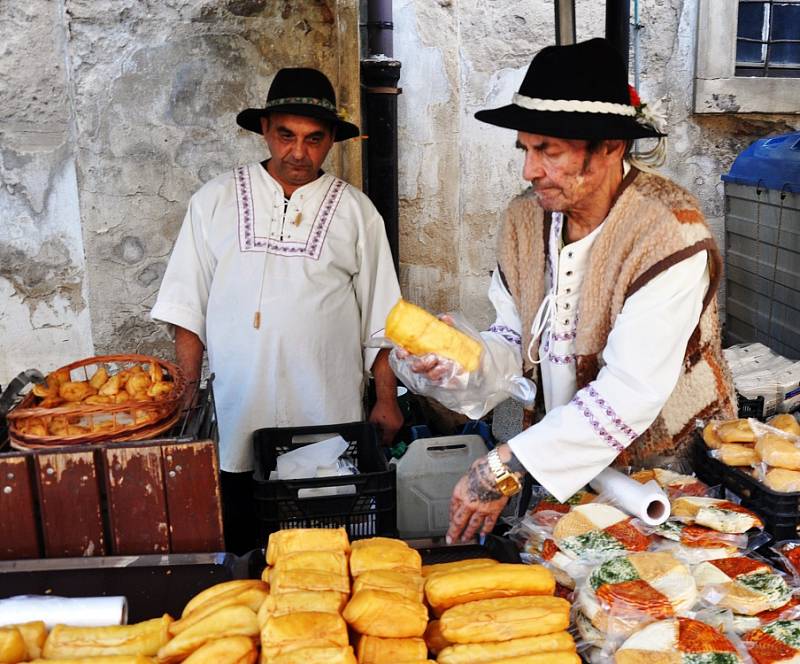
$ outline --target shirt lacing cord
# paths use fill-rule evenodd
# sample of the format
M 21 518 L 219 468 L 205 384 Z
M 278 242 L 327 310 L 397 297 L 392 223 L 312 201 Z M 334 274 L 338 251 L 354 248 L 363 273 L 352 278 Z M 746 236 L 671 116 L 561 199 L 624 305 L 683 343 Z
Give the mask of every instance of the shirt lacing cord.
M 533 321 L 531 328 L 531 339 L 527 348 L 527 355 L 529 360 L 534 364 L 541 364 L 541 357 L 534 359 L 532 355 L 532 351 L 535 344 L 546 328 L 548 337 L 552 336 L 552 331 L 555 324 L 557 312 L 558 298 L 554 290 L 546 295 L 541 304 Z M 549 338 L 549 342 L 552 343 L 552 338 Z

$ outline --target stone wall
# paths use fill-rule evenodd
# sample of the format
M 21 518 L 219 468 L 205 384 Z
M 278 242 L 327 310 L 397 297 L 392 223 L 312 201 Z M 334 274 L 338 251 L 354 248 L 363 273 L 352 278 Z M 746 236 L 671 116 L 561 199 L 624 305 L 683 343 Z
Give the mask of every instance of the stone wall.
M 172 346 L 164 330 L 149 321 L 148 315 L 191 193 L 207 180 L 236 165 L 265 157 L 262 139 L 235 126 L 235 114 L 244 107 L 262 105 L 271 78 L 280 66 L 315 66 L 325 71 L 336 85 L 341 105 L 356 118 L 360 112 L 358 69 L 358 14 L 356 0 L 165 0 L 30 0 L 0 4 L 0 43 L 5 44 L 0 69 L 0 216 L 0 384 L 29 365 L 46 369 L 94 353 L 145 351 L 169 355 Z M 332 152 L 326 167 L 356 183 L 360 182 L 360 145 L 352 142 Z
M 485 294 L 494 260 L 495 233 L 507 201 L 526 186 L 521 178 L 522 154 L 514 149 L 515 133 L 475 121 L 475 110 L 505 105 L 517 89 L 534 52 L 554 42 L 553 0 L 514 2 L 510 0 L 395 0 L 395 56 L 402 61 L 400 108 L 401 282 L 409 298 L 434 310 L 461 309 L 478 327 L 490 324 L 493 313 Z M 659 0 L 640 3 L 640 92 L 644 101 L 664 99 L 670 122 L 667 163 L 661 171 L 687 188 L 701 200 L 706 214 L 721 243 L 724 206 L 721 174 L 727 172 L 735 156 L 755 139 L 800 128 L 800 115 L 693 115 L 692 103 L 697 0 Z M 579 41 L 604 34 L 604 3 L 593 0 L 576 0 L 577 34 Z M 631 53 L 631 81 L 635 73 Z

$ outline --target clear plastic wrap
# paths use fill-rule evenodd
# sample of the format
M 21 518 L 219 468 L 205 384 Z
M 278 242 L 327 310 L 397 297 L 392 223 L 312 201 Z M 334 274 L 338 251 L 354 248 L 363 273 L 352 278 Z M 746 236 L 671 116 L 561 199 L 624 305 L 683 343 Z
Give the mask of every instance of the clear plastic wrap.
M 389 357 L 390 365 L 396 376 L 413 392 L 434 399 L 450 410 L 463 414 L 472 419 L 479 419 L 500 403 L 509 398 L 513 398 L 528 407 L 532 406 L 536 395 L 536 387 L 533 382 L 521 375 L 521 362 L 518 354 L 506 343 L 498 339 L 491 333 L 480 333 L 459 314 L 450 314 L 445 319 L 457 328 L 479 342 L 482 348 L 478 370 L 466 373 L 455 361 L 433 354 L 418 356 L 412 355 L 398 347 L 393 347 Z

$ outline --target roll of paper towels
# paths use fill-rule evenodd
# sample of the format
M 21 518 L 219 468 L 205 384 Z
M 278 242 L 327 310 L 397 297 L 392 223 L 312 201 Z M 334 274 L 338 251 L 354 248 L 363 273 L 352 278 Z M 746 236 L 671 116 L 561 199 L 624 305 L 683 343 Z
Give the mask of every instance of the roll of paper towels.
M 127 599 L 123 596 L 71 598 L 52 596 L 26 595 L 0 600 L 0 624 L 21 623 L 40 620 L 45 622 L 48 629 L 58 624 L 86 627 L 116 625 L 126 624 L 128 615 Z
M 621 509 L 643 521 L 646 525 L 655 526 L 664 523 L 670 515 L 670 503 L 660 486 L 653 480 L 643 484 L 611 468 L 605 468 L 589 485 L 599 494 L 606 494 Z

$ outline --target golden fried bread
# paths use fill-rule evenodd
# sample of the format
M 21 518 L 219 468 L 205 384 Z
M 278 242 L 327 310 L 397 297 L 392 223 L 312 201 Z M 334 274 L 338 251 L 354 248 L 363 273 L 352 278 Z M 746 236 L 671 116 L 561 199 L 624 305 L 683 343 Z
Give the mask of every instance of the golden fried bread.
M 102 627 L 75 627 L 57 624 L 49 633 L 42 649 L 42 654 L 45 659 L 91 657 L 109 655 L 134 655 L 153 656 L 169 639 L 169 626 L 172 621 L 171 617 L 166 614 L 161 617 L 131 625 L 122 625 Z
M 87 381 L 75 382 L 70 381 L 59 386 L 59 397 L 64 400 L 70 402 L 79 402 L 92 395 L 98 392 Z
M 427 626 L 428 612 L 424 605 L 397 594 L 384 591 L 367 589 L 355 593 L 344 609 L 343 616 L 349 625 L 359 633 L 368 635 L 395 638 L 422 637 Z
M 269 576 L 271 594 L 280 594 L 299 591 L 334 591 L 342 593 L 350 593 L 350 581 L 348 576 L 340 574 L 313 570 L 280 570 L 274 567 Z
M 766 472 L 764 479 L 764 484 L 774 491 L 787 492 L 796 492 L 800 491 L 800 471 L 791 470 L 780 468 L 772 468 Z
M 455 606 L 445 611 L 440 618 L 441 630 L 444 638 L 453 643 L 476 643 L 508 640 L 557 632 L 568 629 L 570 605 L 568 601 L 562 598 L 544 595 L 509 597 L 475 601 Z
M 364 547 L 379 545 L 390 546 L 396 546 L 402 548 L 408 548 L 408 545 L 405 541 L 395 538 L 377 536 L 377 537 L 366 538 L 355 540 L 351 543 L 351 550 L 355 550 Z
M 441 664 L 481 664 L 503 660 L 504 658 L 542 654 L 554 656 L 553 662 L 559 661 L 555 658 L 556 654 L 563 655 L 574 654 L 576 650 L 574 639 L 568 632 L 564 631 L 551 634 L 490 643 L 464 644 L 456 644 L 444 649 L 438 654 L 437 661 Z M 563 661 L 569 662 L 574 660 L 567 659 Z
M 540 565 L 497 564 L 492 566 L 473 568 L 449 573 L 433 575 L 426 580 L 425 593 L 429 604 L 438 612 L 459 604 L 477 600 L 524 595 L 553 595 L 555 588 L 555 581 L 551 572 Z
M 763 461 L 771 466 L 793 470 L 800 470 L 800 449 L 796 446 L 791 438 L 775 433 L 767 433 L 759 437 L 755 445 L 755 450 Z
M 441 624 L 439 620 L 430 620 L 423 636 L 427 647 L 430 652 L 436 655 L 445 648 L 449 647 L 453 644 L 445 638 L 441 631 Z
M 269 662 L 277 655 L 301 648 L 320 647 L 344 647 L 349 645 L 347 627 L 342 617 L 336 614 L 316 612 L 300 612 L 277 616 L 270 616 L 261 634 L 262 653 Z
M 401 298 L 394 306 L 387 316 L 385 330 L 387 338 L 414 355 L 422 355 L 433 353 L 452 360 L 460 365 L 467 372 L 475 371 L 479 366 L 482 347 L 479 342 L 439 319 L 420 307 L 406 301 Z
M 16 664 L 24 661 L 28 659 L 26 645 L 20 630 L 15 627 L 5 627 L 0 629 L 0 661 L 4 664 Z
M 156 660 L 149 657 L 138 655 L 122 655 L 118 656 L 111 655 L 107 656 L 88 657 L 61 659 L 63 658 L 53 659 L 36 659 L 26 664 L 153 664 Z
M 768 425 L 779 429 L 795 436 L 800 436 L 800 425 L 794 415 L 788 413 L 784 413 L 775 416 L 768 421 Z
M 266 554 L 266 563 L 271 566 L 276 564 L 278 558 L 290 553 L 301 551 L 341 551 L 345 553 L 350 553 L 350 544 L 345 528 L 325 529 L 307 528 L 309 529 L 286 529 L 274 532 L 269 537 Z
M 183 660 L 184 664 L 254 664 L 258 656 L 258 652 L 254 639 L 243 636 L 233 636 L 210 641 L 193 652 L 187 659 Z
M 208 615 L 225 606 L 239 604 L 249 607 L 252 611 L 257 612 L 268 595 L 269 589 L 268 585 L 262 582 L 259 586 L 249 586 L 242 589 L 234 589 L 221 594 L 199 606 L 188 614 L 170 625 L 169 630 L 170 634 L 174 636 L 201 620 Z
M 234 580 L 216 584 L 205 589 L 190 599 L 185 606 L 181 615 L 184 617 L 195 610 L 204 603 L 209 602 L 230 591 L 237 590 L 237 591 L 252 587 L 262 587 L 262 581 L 250 579 Z
M 361 573 L 353 582 L 353 593 L 366 589 L 377 589 L 397 593 L 413 601 L 422 602 L 424 597 L 424 581 L 421 575 L 416 573 L 390 570 L 374 570 Z
M 283 555 L 276 562 L 273 569 L 282 571 L 295 570 L 312 570 L 338 574 L 344 576 L 348 575 L 348 562 L 346 554 L 342 551 L 298 551 Z
M 258 637 L 259 631 L 256 613 L 244 605 L 234 605 L 221 608 L 205 617 L 201 620 L 183 631 L 158 650 L 157 658 L 161 664 L 171 664 L 182 661 L 207 642 L 217 639 L 232 636 Z
M 356 648 L 358 664 L 392 664 L 418 661 L 427 659 L 427 647 L 424 640 L 420 638 L 384 638 L 364 635 L 360 637 Z
M 275 656 L 270 660 L 270 664 L 356 664 L 357 660 L 350 645 L 343 647 L 305 647 L 279 654 Z
M 364 572 L 378 570 L 408 570 L 421 575 L 421 557 L 418 551 L 410 547 L 378 542 L 372 544 L 360 546 L 352 551 L 350 557 L 350 572 L 353 577 L 357 577 Z
M 736 443 L 723 443 L 719 448 L 719 459 L 727 465 L 736 467 L 747 466 L 754 466 L 758 463 L 760 459 L 758 454 L 752 445 Z
M 332 591 L 297 591 L 268 596 L 262 604 L 258 611 L 258 617 L 259 625 L 263 628 L 270 615 L 283 615 L 288 613 L 307 612 L 318 612 L 340 614 L 343 610 L 349 598 L 349 594 Z
M 496 560 L 485 558 L 474 558 L 460 561 L 427 565 L 422 565 L 422 576 L 426 578 L 434 574 L 451 572 L 480 567 L 484 567 L 499 564 Z
M 747 419 L 737 419 L 721 422 L 717 427 L 716 431 L 719 438 L 723 443 L 751 443 L 755 441 L 756 437 Z
M 26 645 L 27 655 L 28 659 L 35 659 L 41 657 L 42 649 L 47 636 L 46 624 L 42 621 L 33 621 L 29 622 L 7 626 L 17 628 L 20 632 Z
M 504 658 L 496 660 L 491 660 L 490 664 L 580 664 L 582 660 L 575 652 L 553 652 L 551 653 L 543 653 Z

